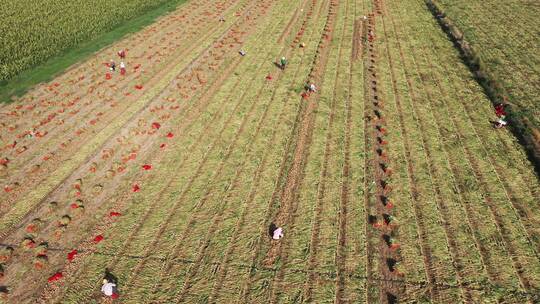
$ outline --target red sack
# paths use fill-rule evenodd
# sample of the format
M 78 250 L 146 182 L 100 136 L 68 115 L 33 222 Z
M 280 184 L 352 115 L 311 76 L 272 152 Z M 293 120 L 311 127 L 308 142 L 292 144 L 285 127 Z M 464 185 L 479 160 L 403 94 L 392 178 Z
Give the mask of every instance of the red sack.
M 97 235 L 93 240 L 96 244 L 102 241 L 104 238 L 102 235 Z
M 271 75 L 267 75 L 266 78 L 268 80 L 272 80 L 272 76 Z
M 141 85 L 135 85 L 135 88 L 138 90 L 140 90 L 144 87 Z
M 160 129 L 161 125 L 159 123 L 155 122 L 153 123 L 152 124 L 152 128 L 155 129 Z
M 53 282 L 58 280 L 62 278 L 63 276 L 64 275 L 60 272 L 58 272 L 56 273 L 50 277 L 48 278 L 48 282 Z
M 121 215 L 121 213 L 112 211 L 113 212 L 110 212 L 109 216 L 112 217 L 117 217 Z
M 152 169 L 152 165 L 146 164 L 141 167 L 145 170 L 149 170 Z
M 74 203 L 73 203 L 70 205 L 71 209 L 77 209 L 79 207 L 78 204 Z
M 134 192 L 138 192 L 140 191 L 140 187 L 136 184 L 132 186 L 132 191 Z
M 170 132 L 166 135 L 167 138 L 171 138 L 174 137 L 174 134 Z
M 36 232 L 37 227 L 35 226 L 37 225 L 31 224 L 26 227 L 26 232 L 31 233 Z
M 78 253 L 76 249 L 73 249 L 72 251 L 67 254 L 67 258 L 70 262 L 73 261 L 73 260 Z
M 162 143 L 160 146 L 160 148 L 163 148 L 167 145 L 163 143 Z

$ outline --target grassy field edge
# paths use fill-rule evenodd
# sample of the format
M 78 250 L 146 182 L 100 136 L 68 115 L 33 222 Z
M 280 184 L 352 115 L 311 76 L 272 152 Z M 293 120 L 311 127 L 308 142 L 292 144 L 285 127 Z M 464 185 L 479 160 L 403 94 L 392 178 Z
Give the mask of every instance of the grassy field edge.
M 505 102 L 507 94 L 504 91 L 503 87 L 494 75 L 488 71 L 477 54 L 478 54 L 465 37 L 463 33 L 447 15 L 438 3 L 432 0 L 425 0 L 426 5 L 430 11 L 437 20 L 442 29 L 453 42 L 454 46 L 458 49 L 464 62 L 474 76 L 475 79 L 483 89 L 489 99 L 494 105 Z M 540 130 L 531 124 L 525 114 L 518 110 L 512 108 L 507 110 L 510 130 L 522 145 L 527 153 L 529 159 L 534 167 L 538 177 L 540 177 Z
M 118 25 L 112 30 L 104 32 L 95 38 L 72 48 L 67 49 L 59 55 L 52 57 L 46 61 L 29 69 L 23 71 L 12 79 L 0 83 L 0 103 L 12 102 L 14 97 L 18 97 L 24 94 L 33 86 L 42 82 L 48 81 L 62 73 L 71 66 L 76 63 L 89 57 L 97 52 L 130 34 L 137 32 L 146 26 L 152 23 L 159 17 L 177 9 L 181 5 L 189 0 L 171 0 L 171 1 L 153 9 L 147 11 L 136 17 L 126 21 Z

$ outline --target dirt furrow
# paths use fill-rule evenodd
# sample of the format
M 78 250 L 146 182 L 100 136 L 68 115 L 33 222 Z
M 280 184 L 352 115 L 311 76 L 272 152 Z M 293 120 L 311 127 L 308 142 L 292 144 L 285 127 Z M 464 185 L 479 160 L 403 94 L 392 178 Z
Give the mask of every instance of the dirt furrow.
M 383 303 L 396 303 L 403 292 L 403 285 L 399 283 L 401 274 L 393 265 L 402 260 L 398 247 L 398 241 L 393 240 L 398 234 L 396 225 L 390 222 L 386 222 L 386 218 L 393 215 L 394 207 L 389 198 L 391 191 L 389 161 L 385 138 L 386 134 L 386 119 L 383 113 L 384 103 L 379 94 L 378 65 L 378 53 L 374 45 L 377 40 L 376 28 L 375 24 L 377 15 L 382 17 L 381 2 L 376 0 L 373 4 L 376 10 L 368 15 L 368 33 L 367 37 L 368 45 L 368 71 L 366 79 L 369 89 L 368 97 L 372 105 L 372 115 L 367 118 L 372 122 L 367 132 L 371 137 L 370 141 L 374 143 L 371 148 L 374 158 L 372 162 L 374 166 L 373 171 L 372 182 L 375 187 L 375 205 L 376 215 L 369 215 L 374 217 L 375 223 L 372 224 L 380 230 L 378 249 L 379 253 L 379 260 L 378 267 L 381 277 L 379 281 L 379 301 Z
M 278 225 L 288 225 L 289 230 L 294 232 L 294 228 L 299 194 L 298 190 L 303 181 L 304 171 L 309 154 L 311 138 L 313 131 L 314 117 L 316 112 L 319 95 L 309 96 L 307 100 L 308 104 L 303 115 L 302 120 L 297 136 L 297 144 L 294 152 L 291 156 L 292 162 L 288 175 L 282 190 L 280 198 L 281 204 L 274 217 L 274 222 Z M 324 30 L 319 43 L 317 56 L 315 57 L 309 79 L 313 83 L 317 83 L 320 87 L 324 82 L 323 72 L 325 69 L 330 48 L 330 42 L 332 38 L 334 25 L 339 7 L 339 1 L 330 1 L 327 14 Z M 285 274 L 285 266 L 288 262 L 288 253 L 286 244 L 287 240 L 280 242 L 272 242 L 263 263 L 264 265 L 269 266 L 273 265 L 278 258 L 281 266 L 271 285 L 270 298 L 270 303 L 278 302 L 280 285 Z
M 240 218 L 238 219 L 235 231 L 239 231 L 239 226 L 243 220 L 247 211 L 246 207 L 250 205 L 254 198 L 256 193 L 256 186 L 258 182 L 258 179 L 255 179 L 256 182 L 254 184 L 242 211 Z M 231 244 L 227 249 L 223 261 L 227 266 L 229 262 L 229 255 L 234 251 L 234 247 L 232 244 L 235 244 L 234 237 L 235 234 L 233 234 L 233 240 L 228 244 Z M 217 293 L 220 289 L 222 285 L 221 280 L 217 279 L 212 292 L 210 299 L 214 299 L 217 298 Z M 302 25 L 301 33 L 296 37 L 302 37 L 303 33 L 303 28 L 311 15 L 311 13 L 315 4 L 313 0 L 309 10 L 307 14 L 307 19 L 305 19 Z M 256 176 L 259 177 L 266 164 L 268 154 L 265 154 L 262 162 L 257 171 Z M 220 268 L 220 270 L 217 277 L 224 278 L 226 275 L 227 271 L 226 267 Z M 272 136 L 271 143 L 277 139 L 277 133 L 274 132 Z M 299 71 L 299 69 L 296 69 L 293 79 L 296 79 Z M 300 66 L 304 60 L 305 56 L 302 54 Z M 289 93 L 286 98 L 287 99 L 291 98 L 293 93 Z M 280 118 L 281 117 L 284 113 L 280 114 Z
M 319 236 L 322 217 L 322 212 L 325 196 L 329 160 L 332 147 L 332 143 L 334 135 L 331 131 L 333 127 L 335 118 L 335 109 L 337 102 L 335 91 L 330 108 L 331 110 L 328 119 L 327 130 L 323 160 L 321 166 L 317 192 L 317 198 L 315 203 L 314 214 L 311 223 L 312 223 L 310 243 L 310 251 L 307 268 L 308 276 L 304 288 L 304 300 L 308 302 L 313 302 L 312 295 L 316 278 L 316 269 L 318 260 L 319 242 L 320 237 Z M 336 84 L 337 74 L 334 80 L 334 85 Z
M 253 253 L 250 259 L 251 263 L 250 269 L 256 269 L 260 253 L 263 246 L 263 241 L 267 236 L 267 228 L 270 223 L 277 201 L 284 183 L 286 179 L 286 175 L 290 168 L 289 158 L 296 144 L 296 136 L 306 107 L 306 103 L 300 102 L 297 109 L 293 127 L 287 141 L 280 167 L 272 194 L 270 199 L 269 199 L 264 221 L 259 230 L 259 237 L 254 246 Z M 242 292 L 240 297 L 244 303 L 248 303 L 251 289 L 254 272 L 252 270 L 242 285 Z M 326 2 L 323 1 L 320 8 L 315 13 L 315 20 L 313 24 L 317 24 L 317 21 L 320 17 L 320 10 Z M 314 1 L 312 5 L 316 5 Z
M 386 46 L 386 55 L 389 60 L 391 69 L 390 70 L 395 97 L 395 101 L 397 106 L 400 119 L 400 126 L 403 137 L 403 143 L 405 150 L 405 157 L 407 164 L 407 168 L 409 183 L 409 189 L 414 203 L 413 209 L 418 229 L 418 235 L 420 242 L 420 246 L 422 254 L 425 257 L 423 261 L 428 282 L 430 284 L 429 289 L 432 299 L 438 299 L 438 293 L 435 287 L 436 281 L 431 254 L 431 250 L 428 245 L 427 232 L 424 221 L 422 212 L 419 206 L 419 192 L 417 188 L 417 179 L 414 172 L 414 168 L 412 163 L 411 150 L 403 115 L 403 110 L 397 89 L 395 86 L 396 82 L 395 71 L 392 58 L 388 49 Z M 381 18 L 385 37 L 389 37 L 386 26 L 385 18 Z M 403 54 L 400 59 L 403 61 Z
M 336 290 L 334 303 L 347 303 L 346 297 L 345 284 L 346 274 L 345 263 L 347 256 L 346 244 L 347 240 L 347 220 L 350 195 L 350 150 L 352 118 L 351 115 L 351 93 L 352 62 L 349 62 L 348 72 L 346 84 L 349 94 L 344 101 L 345 105 L 345 121 L 344 130 L 345 136 L 343 154 L 342 183 L 340 202 L 339 218 L 338 247 L 335 256 L 337 274 L 336 283 Z M 345 31 L 350 17 L 349 4 L 349 0 L 345 4 L 345 15 L 343 23 L 343 29 L 341 33 L 341 40 L 339 52 L 338 67 L 338 72 L 342 64 L 343 51 L 345 47 Z M 338 77 L 339 72 L 336 75 L 333 95 L 333 99 L 337 98 Z

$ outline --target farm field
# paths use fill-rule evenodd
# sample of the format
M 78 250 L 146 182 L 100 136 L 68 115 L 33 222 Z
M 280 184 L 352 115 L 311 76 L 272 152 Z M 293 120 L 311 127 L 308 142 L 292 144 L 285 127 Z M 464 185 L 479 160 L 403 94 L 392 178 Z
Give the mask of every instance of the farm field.
M 493 107 L 422 0 L 354 0 L 203 0 L 187 2 L 151 25 L 80 62 L 50 82 L 37 86 L 13 103 L 0 104 L 0 267 L 0 298 L 7 303 L 534 303 L 540 302 L 540 182 L 522 147 L 507 129 L 492 129 Z M 119 299 L 105 298 L 100 290 L 105 268 L 118 277 Z M 127 49 L 126 75 L 109 71 L 106 64 L 121 49 Z M 283 228 L 285 237 L 273 241 L 267 232 L 271 222 Z M 286 56 L 288 65 L 282 71 L 273 62 Z M 305 91 L 306 82 L 316 84 L 316 92 Z
M 154 9 L 162 7 L 167 2 L 179 3 L 181 0 L 166 1 L 168 0 L 150 1 L 141 0 L 113 1 L 109 0 L 105 1 L 33 0 L 6 0 L 0 3 L 0 62 L 0 84 L 4 83 L 25 70 L 43 63 L 48 59 L 82 43 L 95 38 L 104 32 L 109 31 L 119 25 Z
M 520 1 L 514 0 L 501 2 L 493 1 L 465 1 L 439 0 L 438 2 L 448 15 L 460 28 L 466 38 L 478 52 L 481 59 L 493 74 L 495 74 L 505 89 L 509 97 L 508 101 L 517 106 L 516 110 L 529 119 L 534 126 L 540 129 L 540 97 L 538 93 L 540 88 L 540 37 L 537 30 L 540 23 L 536 17 L 540 10 L 539 4 L 532 1 Z M 495 18 L 499 22 L 493 22 Z

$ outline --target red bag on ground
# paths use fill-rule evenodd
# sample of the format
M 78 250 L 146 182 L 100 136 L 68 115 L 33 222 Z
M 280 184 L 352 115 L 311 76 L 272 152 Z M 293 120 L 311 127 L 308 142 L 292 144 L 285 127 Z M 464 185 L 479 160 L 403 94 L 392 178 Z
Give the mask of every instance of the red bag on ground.
M 117 217 L 121 215 L 121 213 L 112 211 L 113 212 L 110 212 L 109 216 L 112 217 Z
M 167 138 L 171 138 L 175 135 L 174 134 L 170 132 L 166 135 Z
M 135 88 L 138 90 L 140 90 L 144 87 L 141 85 L 135 85 Z
M 163 143 L 162 143 L 160 146 L 160 148 L 163 148 L 167 145 Z
M 271 75 L 267 75 L 266 78 L 268 80 L 272 80 L 272 76 Z
M 146 164 L 141 167 L 145 170 L 149 170 L 152 169 L 152 166 L 148 164 Z
M 140 187 L 136 184 L 132 186 L 132 191 L 134 192 L 138 192 L 140 191 Z
M 64 275 L 60 272 L 58 272 L 56 273 L 50 277 L 48 278 L 48 282 L 53 282 L 58 280 L 62 278 L 63 276 Z
M 73 249 L 72 251 L 67 254 L 67 258 L 70 262 L 73 261 L 73 260 L 78 253 L 76 249 Z
M 155 129 L 160 129 L 161 125 L 159 123 L 155 122 L 153 123 L 152 124 L 152 128 Z
M 93 240 L 96 244 L 102 241 L 104 238 L 102 235 L 97 235 Z

